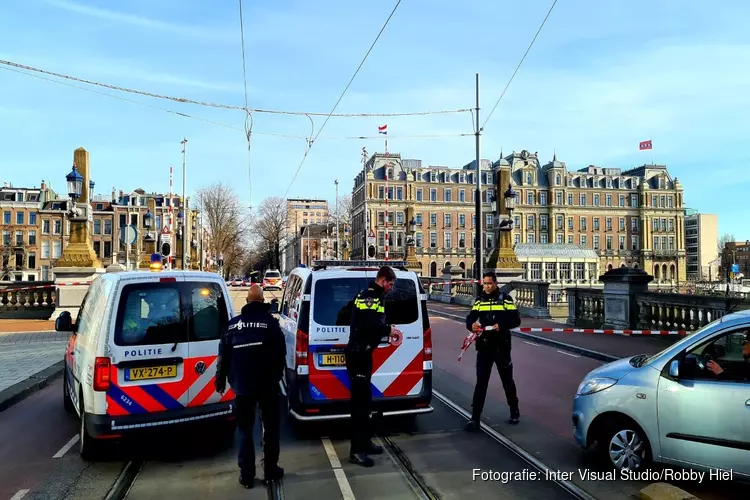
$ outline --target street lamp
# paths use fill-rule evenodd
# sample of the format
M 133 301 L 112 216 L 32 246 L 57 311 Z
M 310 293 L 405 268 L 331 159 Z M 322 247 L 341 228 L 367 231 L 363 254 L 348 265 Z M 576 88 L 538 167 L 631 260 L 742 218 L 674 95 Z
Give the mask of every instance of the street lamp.
M 513 190 L 511 185 L 509 183 L 508 191 L 507 189 L 503 195 L 504 201 L 504 206 L 508 212 L 508 218 L 500 222 L 499 229 L 506 231 L 511 231 L 513 228 L 513 218 L 512 214 L 515 207 L 516 192 Z M 493 208 L 497 209 L 496 208 L 497 201 L 493 201 Z
M 83 178 L 78 171 L 76 165 L 73 165 L 72 170 L 66 177 L 69 196 L 75 201 L 77 199 L 81 196 L 83 182 Z
M 95 183 L 93 180 L 90 180 L 89 185 L 89 189 L 90 193 L 89 194 L 89 198 L 92 199 L 94 191 Z

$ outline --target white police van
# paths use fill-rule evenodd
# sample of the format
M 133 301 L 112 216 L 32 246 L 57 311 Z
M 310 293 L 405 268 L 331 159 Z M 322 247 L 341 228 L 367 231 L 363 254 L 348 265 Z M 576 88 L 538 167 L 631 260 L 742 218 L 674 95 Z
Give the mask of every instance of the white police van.
M 187 423 L 220 422 L 216 429 L 231 435 L 234 417 L 234 395 L 230 388 L 221 396 L 214 388 L 219 339 L 234 313 L 226 282 L 216 273 L 185 271 L 126 271 L 101 275 L 94 280 L 84 298 L 75 322 L 69 312 L 62 312 L 55 322 L 57 331 L 71 331 L 71 336 L 65 354 L 63 393 L 65 409 L 80 416 L 80 453 L 86 459 L 93 459 L 102 454 L 107 443 L 133 432 Z
M 415 272 L 406 270 L 406 263 L 393 261 L 316 261 L 312 268 L 295 268 L 290 274 L 279 308 L 279 320 L 287 342 L 287 370 L 282 385 L 287 398 L 289 415 L 297 420 L 308 421 L 350 418 L 350 382 L 346 371 L 344 350 L 349 340 L 351 310 L 355 296 L 373 280 L 382 264 L 393 267 L 397 278 L 393 290 L 383 298 L 387 323 L 396 325 L 403 333 L 402 343 L 396 347 L 384 342 L 374 350 L 372 379 L 373 411 L 384 416 L 413 415 L 432 412 L 432 338 L 426 304 L 427 297 Z

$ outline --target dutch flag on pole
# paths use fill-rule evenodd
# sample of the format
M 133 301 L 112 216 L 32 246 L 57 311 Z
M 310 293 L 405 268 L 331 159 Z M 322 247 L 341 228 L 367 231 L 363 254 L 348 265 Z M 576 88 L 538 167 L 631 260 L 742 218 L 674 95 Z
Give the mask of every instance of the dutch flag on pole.
M 386 125 L 380 126 L 378 127 L 378 131 L 380 134 L 387 135 L 387 123 Z

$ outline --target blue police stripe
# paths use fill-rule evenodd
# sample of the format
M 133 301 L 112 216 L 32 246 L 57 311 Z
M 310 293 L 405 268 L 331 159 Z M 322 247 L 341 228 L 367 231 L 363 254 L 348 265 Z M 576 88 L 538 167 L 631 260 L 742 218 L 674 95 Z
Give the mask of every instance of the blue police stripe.
M 136 414 L 147 413 L 147 411 L 131 398 L 124 393 L 118 386 L 110 385 L 108 392 L 109 396 L 125 410 L 129 413 Z
M 338 369 L 336 370 L 331 370 L 331 373 L 345 386 L 347 390 L 351 390 L 350 383 L 350 377 L 345 369 Z
M 373 400 L 375 398 L 382 398 L 383 396 L 382 392 L 371 382 L 371 387 Z
M 155 384 L 147 385 L 141 386 L 141 388 L 165 408 L 168 410 L 180 409 L 184 407 L 170 395 L 164 391 L 161 387 Z

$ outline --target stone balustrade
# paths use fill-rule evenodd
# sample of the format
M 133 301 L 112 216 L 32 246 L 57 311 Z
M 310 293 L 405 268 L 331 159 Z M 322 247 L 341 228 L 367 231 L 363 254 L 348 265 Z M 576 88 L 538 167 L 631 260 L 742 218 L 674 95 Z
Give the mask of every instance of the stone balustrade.
M 57 296 L 57 292 L 55 288 L 34 288 L 11 286 L 0 286 L 0 318 L 7 319 L 47 319 L 56 306 Z

